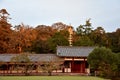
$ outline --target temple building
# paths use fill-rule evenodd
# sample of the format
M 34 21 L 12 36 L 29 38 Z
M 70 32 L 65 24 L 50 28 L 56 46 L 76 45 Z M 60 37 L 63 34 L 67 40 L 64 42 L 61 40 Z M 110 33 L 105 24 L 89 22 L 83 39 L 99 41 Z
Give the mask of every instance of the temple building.
M 58 70 L 57 70 L 53 72 L 70 73 L 83 73 L 88 74 L 90 73 L 89 64 L 87 62 L 87 57 L 89 54 L 94 48 L 95 47 L 81 47 L 65 46 L 58 46 L 57 49 L 56 54 L 29 54 L 29 57 L 32 63 L 29 63 L 35 65 L 36 67 L 42 64 L 44 63 L 42 62 L 48 62 L 46 61 L 52 60 L 52 62 L 56 62 L 60 63 L 61 68 Z M 13 65 L 14 66 L 17 64 L 24 66 L 26 65 L 26 63 L 20 62 L 21 63 L 11 62 L 11 58 L 15 57 L 16 56 L 20 54 L 0 54 L 0 65 L 2 65 L 2 67 L 0 67 L 0 73 L 14 73 L 14 69 Z M 40 72 L 39 70 L 35 69 L 34 71 L 36 72 Z
M 80 73 L 90 73 L 89 66 L 87 62 L 87 57 L 89 54 L 94 48 L 95 47 L 78 47 L 64 46 L 58 46 L 57 49 L 57 56 L 63 58 L 64 60 L 64 72 Z

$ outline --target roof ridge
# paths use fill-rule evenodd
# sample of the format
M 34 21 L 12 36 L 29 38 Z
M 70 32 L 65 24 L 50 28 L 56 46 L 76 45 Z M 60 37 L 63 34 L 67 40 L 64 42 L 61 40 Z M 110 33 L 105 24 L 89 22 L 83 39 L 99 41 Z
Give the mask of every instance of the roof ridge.
M 84 47 L 87 48 L 94 48 L 96 46 L 57 46 L 57 48 L 60 47 L 65 47 L 74 48 L 78 48 L 76 47 L 81 48 L 83 47 L 84 49 Z

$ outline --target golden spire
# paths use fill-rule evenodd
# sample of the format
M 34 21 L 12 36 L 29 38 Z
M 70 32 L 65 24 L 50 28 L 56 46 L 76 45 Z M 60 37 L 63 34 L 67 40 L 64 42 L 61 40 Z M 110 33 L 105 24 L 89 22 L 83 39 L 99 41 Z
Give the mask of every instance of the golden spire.
M 72 46 L 72 39 L 73 31 L 73 27 L 71 25 L 68 29 L 69 35 L 69 46 Z

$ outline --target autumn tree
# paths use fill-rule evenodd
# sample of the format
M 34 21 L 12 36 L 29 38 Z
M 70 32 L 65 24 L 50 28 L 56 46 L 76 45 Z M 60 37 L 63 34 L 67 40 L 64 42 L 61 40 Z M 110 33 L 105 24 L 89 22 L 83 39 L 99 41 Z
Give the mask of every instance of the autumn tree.
M 61 22 L 55 22 L 57 23 L 53 23 L 51 26 L 52 28 L 58 31 L 67 30 L 68 29 L 68 25 L 65 24 Z
M 37 33 L 37 39 L 40 40 L 45 41 L 53 35 L 54 35 L 55 31 L 51 26 L 42 25 L 38 25 L 35 29 Z
M 11 38 L 11 30 L 12 32 L 11 28 L 11 24 L 8 23 L 9 15 L 9 14 L 6 9 L 1 9 L 0 12 L 0 53 L 9 53 L 10 51 L 9 52 L 10 48 L 9 42 Z
M 15 26 L 15 29 L 13 33 L 12 34 L 11 46 L 13 47 L 14 51 L 12 52 L 16 53 L 19 53 L 29 51 L 31 50 L 32 43 L 36 38 L 36 31 L 34 29 L 27 25 L 22 24 L 20 25 Z
M 48 42 L 47 42 L 49 38 L 51 38 L 54 34 L 56 30 L 55 30 L 50 26 L 42 25 L 38 25 L 35 29 L 35 30 L 37 33 L 36 34 L 36 38 L 33 42 L 32 47 L 32 51 L 38 53 L 50 53 L 49 47 L 48 46 Z

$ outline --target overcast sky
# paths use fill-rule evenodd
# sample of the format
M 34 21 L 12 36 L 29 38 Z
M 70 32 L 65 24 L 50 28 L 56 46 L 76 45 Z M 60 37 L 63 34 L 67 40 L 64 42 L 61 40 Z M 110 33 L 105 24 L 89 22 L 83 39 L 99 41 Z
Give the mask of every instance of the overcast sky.
M 0 0 L 0 9 L 5 8 L 9 12 L 10 16 L 13 19 L 9 20 L 12 25 L 17 25 L 23 23 L 27 25 L 33 26 L 35 27 L 38 25 L 44 24 L 45 25 L 51 25 L 54 23 L 58 22 L 62 22 L 68 25 L 70 24 L 75 28 L 79 26 L 81 24 L 85 24 L 85 21 L 90 18 L 91 18 L 92 27 L 95 29 L 96 27 L 101 26 L 108 32 L 110 32 L 114 31 L 118 28 L 120 28 L 120 0 Z

